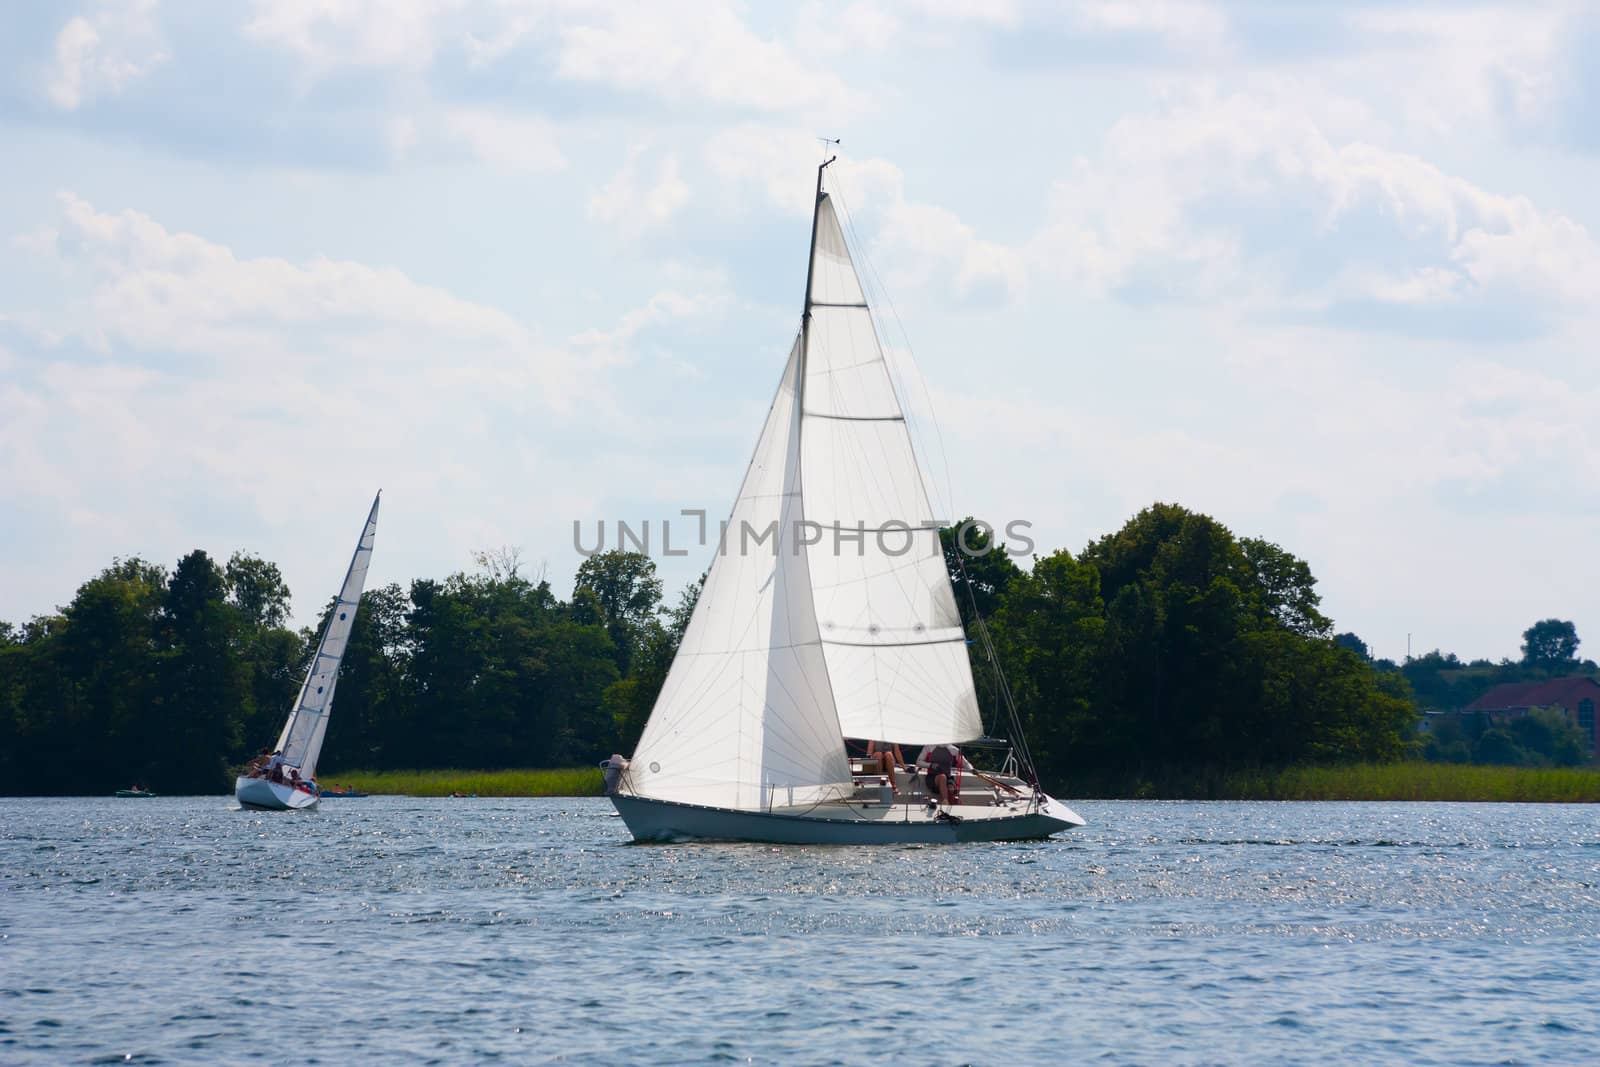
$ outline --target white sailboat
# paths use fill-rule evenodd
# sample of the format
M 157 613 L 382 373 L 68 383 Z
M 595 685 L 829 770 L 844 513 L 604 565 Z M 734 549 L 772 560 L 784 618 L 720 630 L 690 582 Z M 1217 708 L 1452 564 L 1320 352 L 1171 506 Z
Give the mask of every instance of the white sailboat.
M 374 500 L 338 596 L 303 685 L 276 744 L 271 761 L 236 779 L 236 798 L 243 807 L 274 810 L 315 808 L 320 797 L 315 781 L 316 766 L 326 731 L 341 663 L 353 627 L 373 549 L 381 490 Z
M 938 803 L 919 773 L 896 772 L 893 782 L 847 754 L 845 737 L 919 745 L 970 743 L 984 735 L 963 629 L 930 505 L 904 417 L 843 232 L 822 179 L 830 160 L 819 167 L 803 321 L 697 605 L 632 759 L 611 760 L 609 794 L 636 840 L 714 839 L 813 844 L 928 842 L 1031 839 L 1083 824 L 1078 815 L 1040 790 L 1025 754 L 1002 775 L 968 775 L 957 804 Z

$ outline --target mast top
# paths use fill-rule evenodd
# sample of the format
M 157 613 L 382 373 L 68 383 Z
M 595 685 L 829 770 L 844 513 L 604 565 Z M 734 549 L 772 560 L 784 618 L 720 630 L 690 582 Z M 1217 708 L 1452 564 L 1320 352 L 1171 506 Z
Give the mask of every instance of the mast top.
M 808 257 L 805 297 L 802 320 L 802 357 L 811 316 L 813 276 L 815 261 L 818 217 L 823 196 L 822 186 L 824 170 L 838 158 L 836 154 L 825 159 L 818 167 L 816 191 Z

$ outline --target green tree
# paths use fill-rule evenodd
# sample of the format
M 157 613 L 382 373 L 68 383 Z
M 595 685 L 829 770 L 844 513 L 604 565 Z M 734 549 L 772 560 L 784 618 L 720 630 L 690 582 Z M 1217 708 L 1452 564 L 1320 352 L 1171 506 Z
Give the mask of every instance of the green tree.
M 87 784 L 113 781 L 125 771 L 129 755 L 145 749 L 147 710 L 159 700 L 157 642 L 160 614 L 167 590 L 164 569 L 137 558 L 120 560 L 79 588 L 72 603 L 64 610 L 65 622 L 53 652 L 59 657 L 59 669 L 70 681 L 70 697 L 57 711 L 79 740 L 76 764 L 55 769 Z
M 631 753 L 635 748 L 666 678 L 705 582 L 706 574 L 683 589 L 676 605 L 648 623 L 633 659 L 631 673 L 606 688 L 602 698 L 603 707 L 610 720 L 620 753 Z
M 381 768 L 395 765 L 392 758 L 405 748 L 404 733 L 412 727 L 408 666 L 410 636 L 406 624 L 409 599 L 398 584 L 392 583 L 363 593 L 340 669 L 334 713 L 330 717 L 323 761 L 324 768 Z
M 1337 633 L 1333 639 L 1334 644 L 1339 647 L 1344 648 L 1354 653 L 1364 661 L 1371 662 L 1373 658 L 1366 642 L 1353 632 Z
M 656 575 L 656 563 L 644 554 L 614 549 L 588 557 L 578 568 L 575 585 L 575 602 L 580 589 L 593 595 L 615 646 L 619 671 L 627 673 L 632 657 L 643 641 L 649 624 L 657 616 L 662 596 L 662 582 Z
M 946 565 L 963 625 L 970 627 L 976 618 L 989 619 L 996 612 L 1007 589 L 1023 572 L 1006 551 L 1004 544 L 995 541 L 991 529 L 969 516 L 952 526 L 941 529 L 940 536 Z
M 1252 570 L 1267 611 L 1282 626 L 1292 632 L 1306 637 L 1327 637 L 1332 629 L 1332 622 L 1319 612 L 1321 597 L 1315 590 L 1316 583 L 1308 564 L 1275 544 L 1257 538 L 1243 538 L 1238 543 Z
M 287 618 L 290 600 L 290 592 L 277 565 L 248 554 L 235 552 L 230 558 L 225 569 L 225 577 L 230 601 L 240 612 L 246 623 L 254 627 L 282 628 Z
M 21 641 L 21 632 L 9 622 L 0 621 L 0 782 L 14 782 L 18 773 L 17 756 L 21 746 L 18 732 L 20 677 L 26 654 Z
M 1586 735 L 1559 709 L 1534 708 L 1526 715 L 1512 721 L 1506 729 L 1516 744 L 1525 754 L 1524 762 L 1540 766 L 1578 766 L 1588 759 L 1588 740 Z
M 1535 623 L 1523 633 L 1523 664 L 1531 668 L 1552 673 L 1559 673 L 1574 670 L 1579 666 L 1577 652 L 1580 642 L 1573 622 L 1550 618 Z
M 229 601 L 225 572 L 199 548 L 180 559 L 169 580 L 160 615 L 162 650 L 157 674 L 160 696 L 152 707 L 144 742 L 128 754 L 131 772 L 165 792 L 214 792 L 227 788 L 227 753 L 239 751 L 241 722 L 254 710 L 246 661 L 239 654 L 244 619 Z
M 995 646 L 1011 682 L 1036 763 L 1042 770 L 1124 764 L 1128 750 L 1142 746 L 1136 725 L 1124 717 L 1108 713 L 1099 698 L 1107 626 L 1096 568 L 1078 562 L 1064 549 L 1036 561 L 1033 570 L 1008 582 L 994 621 Z
M 1472 756 L 1474 763 L 1492 765 L 1523 765 L 1527 760 L 1527 753 L 1518 745 L 1509 731 L 1500 727 L 1492 727 L 1481 734 L 1473 745 Z

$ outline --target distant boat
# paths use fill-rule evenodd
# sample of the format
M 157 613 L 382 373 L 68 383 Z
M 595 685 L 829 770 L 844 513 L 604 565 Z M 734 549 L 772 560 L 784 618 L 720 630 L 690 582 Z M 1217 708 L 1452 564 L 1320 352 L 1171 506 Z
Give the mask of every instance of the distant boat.
M 803 317 L 773 403 L 688 626 L 632 759 L 608 760 L 608 794 L 638 840 L 725 839 L 804 844 L 860 844 L 1034 839 L 1083 824 L 1082 818 L 1040 789 L 1012 710 L 1013 748 L 1003 773 L 983 775 L 968 769 L 966 786 L 952 804 L 931 795 L 924 774 L 899 772 L 892 781 L 864 760 L 852 766 L 845 737 L 924 746 L 941 766 L 952 754 L 939 749 L 984 738 L 962 621 L 905 419 L 840 223 L 822 181 L 827 161 L 818 171 Z
M 322 799 L 333 798 L 367 798 L 369 794 L 348 788 L 341 789 L 336 788 L 319 789 L 319 795 Z
M 236 798 L 243 807 L 271 810 L 304 809 L 317 806 L 319 794 L 315 781 L 315 770 L 327 727 L 340 666 L 354 622 L 373 549 L 380 494 L 374 500 L 315 657 L 269 761 L 236 780 Z
M 140 799 L 155 798 L 157 794 L 148 790 L 136 786 L 135 788 L 115 791 L 114 796 L 118 798 L 135 798 Z

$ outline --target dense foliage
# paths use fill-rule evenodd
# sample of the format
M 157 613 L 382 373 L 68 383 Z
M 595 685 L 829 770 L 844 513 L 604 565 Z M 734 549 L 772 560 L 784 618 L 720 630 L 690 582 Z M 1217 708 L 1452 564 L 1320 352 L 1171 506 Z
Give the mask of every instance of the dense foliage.
M 171 574 L 142 560 L 120 560 L 83 586 L 59 615 L 34 619 L 20 629 L 0 624 L 0 769 L 11 793 L 91 793 L 139 781 L 164 792 L 217 791 L 229 785 L 228 769 L 276 738 L 315 647 L 317 632 L 284 630 L 289 594 L 275 565 L 238 555 L 224 569 L 198 549 L 180 560 Z M 513 554 L 480 558 L 481 572 L 369 590 L 362 599 L 342 669 L 321 768 L 324 776 L 343 768 L 567 766 L 595 761 L 612 751 L 615 732 L 605 699 L 627 665 L 661 643 L 653 616 L 640 625 L 639 597 L 610 595 L 637 586 L 651 605 L 661 594 L 648 559 L 616 553 L 589 560 L 571 603 L 558 601 L 547 584 L 521 576 Z
M 1415 711 L 1402 681 L 1382 674 L 1333 639 L 1307 564 L 1270 542 L 1238 538 L 1215 520 L 1174 505 L 1159 504 L 1142 511 L 1120 530 L 1093 543 L 1076 556 L 1064 550 L 1036 560 L 1031 571 L 1007 575 L 993 565 L 966 584 L 987 591 L 989 627 L 1044 775 L 1061 772 L 1163 776 L 1176 768 L 1282 765 L 1305 761 L 1384 761 L 1402 758 L 1412 750 Z M 979 680 L 993 669 L 978 654 L 972 667 Z M 984 600 L 974 596 L 968 610 L 983 616 Z
M 1044 776 L 1141 775 L 1404 758 L 1418 749 L 1408 671 L 1372 662 L 1354 634 L 1333 635 L 1307 564 L 1270 542 L 1237 537 L 1212 518 L 1162 503 L 1075 554 L 1060 550 L 1023 568 L 999 551 L 971 557 L 947 542 L 947 558 L 968 630 L 986 625 Z M 584 561 L 569 601 L 523 575 L 515 551 L 480 554 L 476 571 L 369 590 L 362 600 L 344 663 L 321 768 L 324 779 L 344 769 L 560 767 L 586 764 L 635 746 L 702 585 L 695 582 L 667 606 L 651 560 L 616 550 Z M 197 549 L 168 570 L 140 559 L 119 560 L 79 588 L 70 605 L 17 627 L 0 622 L 0 769 L 10 793 L 95 793 L 139 781 L 165 792 L 224 790 L 231 767 L 277 736 L 314 647 L 316 632 L 284 629 L 290 596 L 276 565 L 241 554 L 222 565 Z M 974 673 L 991 732 L 1006 733 L 999 686 L 983 640 L 973 641 Z M 1576 633 L 1540 624 L 1526 634 L 1530 657 L 1567 662 L 1576 652 Z M 1512 743 L 1564 752 L 1561 737 L 1545 738 L 1534 725 Z M 966 537 L 969 550 L 989 545 L 982 532 Z

